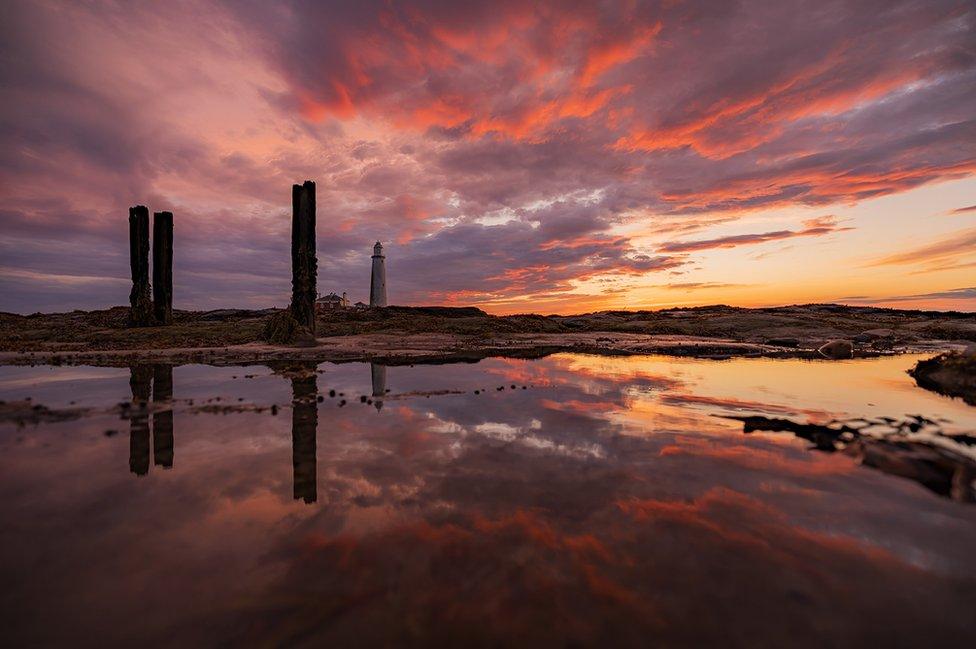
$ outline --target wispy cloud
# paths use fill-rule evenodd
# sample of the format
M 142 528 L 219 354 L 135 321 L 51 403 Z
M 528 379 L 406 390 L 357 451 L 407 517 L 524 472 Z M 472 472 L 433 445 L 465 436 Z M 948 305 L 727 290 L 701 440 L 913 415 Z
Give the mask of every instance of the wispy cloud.
M 717 282 L 678 282 L 661 285 L 657 287 L 672 290 L 680 290 L 688 292 L 699 290 L 714 289 L 736 288 L 750 285 L 745 284 Z
M 935 300 L 945 300 L 976 301 L 976 287 L 965 287 L 927 293 L 908 295 L 900 295 L 884 297 L 853 296 L 838 298 L 838 302 L 870 304 L 881 304 L 899 302 L 921 302 Z
M 819 236 L 851 230 L 851 227 L 842 227 L 838 225 L 835 218 L 830 215 L 804 221 L 804 228 L 799 230 L 783 230 L 752 234 L 733 235 L 711 239 L 692 241 L 679 241 L 665 243 L 658 248 L 659 252 L 675 253 L 696 251 L 719 248 L 732 248 L 745 245 L 752 245 L 766 242 L 800 237 Z
M 941 262 L 976 254 L 976 228 L 971 228 L 954 233 L 949 236 L 927 244 L 899 253 L 887 256 L 872 262 L 867 265 L 872 266 L 916 264 L 924 264 L 934 262 Z

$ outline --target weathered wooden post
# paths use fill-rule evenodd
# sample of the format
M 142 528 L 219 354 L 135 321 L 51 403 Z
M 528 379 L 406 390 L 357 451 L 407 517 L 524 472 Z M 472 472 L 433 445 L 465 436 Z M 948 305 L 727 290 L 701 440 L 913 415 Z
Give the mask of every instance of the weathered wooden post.
M 314 336 L 315 330 L 315 310 L 317 265 L 315 235 L 315 184 L 311 181 L 305 181 L 303 185 L 293 185 L 293 209 L 291 250 L 292 254 L 292 292 L 291 313 L 300 325 L 305 326 Z
M 153 218 L 152 291 L 155 320 L 157 324 L 166 325 L 172 324 L 172 309 L 173 287 L 172 273 L 173 267 L 173 214 L 169 212 L 154 212 Z
M 141 205 L 129 208 L 129 225 L 130 265 L 132 281 L 132 288 L 130 292 L 130 313 L 129 322 L 131 326 L 149 326 L 153 324 L 153 308 L 150 292 L 149 269 L 149 213 L 147 207 Z

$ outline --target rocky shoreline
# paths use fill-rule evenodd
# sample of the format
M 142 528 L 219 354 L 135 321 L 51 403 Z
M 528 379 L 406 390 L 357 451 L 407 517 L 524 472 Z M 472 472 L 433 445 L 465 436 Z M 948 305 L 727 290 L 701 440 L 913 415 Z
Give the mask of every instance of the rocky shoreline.
M 281 310 L 244 311 L 176 312 L 172 327 L 127 327 L 127 309 L 122 307 L 101 311 L 30 315 L 0 314 L 0 364 L 74 364 L 124 366 L 134 362 L 241 364 L 280 360 L 301 360 L 327 362 L 369 361 L 392 365 L 400 364 L 475 361 L 492 356 L 534 358 L 560 352 L 612 355 L 656 354 L 717 359 L 756 356 L 812 358 L 849 358 L 901 353 L 938 353 L 962 350 L 976 338 L 976 314 L 927 312 L 832 305 L 808 305 L 762 309 L 749 309 L 721 306 L 653 311 L 612 311 L 572 316 L 492 316 L 474 308 L 400 307 L 319 313 L 316 337 L 296 340 L 293 344 L 272 344 L 262 339 L 268 322 L 281 314 Z
M 318 338 L 313 345 L 276 345 L 260 343 L 214 347 L 182 347 L 155 349 L 65 350 L 0 351 L 0 365 L 61 364 L 68 365 L 127 366 L 135 362 L 161 362 L 173 364 L 198 363 L 217 365 L 236 365 L 281 360 L 329 362 L 348 362 L 365 361 L 391 365 L 422 363 L 472 362 L 488 357 L 537 358 L 555 353 L 566 352 L 612 356 L 665 355 L 717 359 L 745 357 L 804 358 L 815 359 L 865 357 L 903 353 L 937 353 L 960 346 L 950 341 L 924 341 L 880 351 L 869 346 L 856 346 L 844 356 L 830 357 L 819 351 L 816 342 L 791 347 L 737 341 L 732 339 L 657 335 L 588 333 L 584 334 L 515 334 L 501 337 L 485 338 L 447 334 L 414 334 L 410 335 L 370 334 Z

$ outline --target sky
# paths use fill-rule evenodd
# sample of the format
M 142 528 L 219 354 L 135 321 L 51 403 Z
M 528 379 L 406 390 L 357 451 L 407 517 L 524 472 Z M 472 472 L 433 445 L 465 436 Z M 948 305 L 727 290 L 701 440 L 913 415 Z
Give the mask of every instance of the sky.
M 127 213 L 131 205 L 174 211 L 174 307 L 188 309 L 284 306 L 289 302 L 291 185 L 309 179 L 317 185 L 318 289 L 367 301 L 372 243 L 384 242 L 390 304 L 476 305 L 492 313 L 563 313 L 712 304 L 759 306 L 817 302 L 976 311 L 976 5 L 970 1 L 853 0 L 544 2 L 435 0 L 327 2 L 59 2 L 6 0 L 0 14 L 0 310 L 24 313 L 126 305 L 129 288 Z

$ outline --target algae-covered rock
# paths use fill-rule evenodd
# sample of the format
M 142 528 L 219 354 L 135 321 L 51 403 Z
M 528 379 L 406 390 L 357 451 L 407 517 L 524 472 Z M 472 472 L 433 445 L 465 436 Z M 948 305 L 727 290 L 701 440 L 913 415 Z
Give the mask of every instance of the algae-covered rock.
M 919 386 L 947 396 L 962 398 L 965 402 L 971 405 L 976 405 L 976 346 L 971 345 L 965 351 L 944 353 L 930 359 L 920 361 L 909 372 Z
M 844 340 L 835 340 L 827 343 L 819 348 L 818 352 L 826 358 L 833 359 L 848 359 L 853 357 L 853 345 L 850 341 Z
M 262 335 L 262 339 L 273 344 L 291 344 L 309 335 L 307 331 L 303 332 L 301 327 L 290 311 L 284 310 L 276 313 L 268 319 Z

